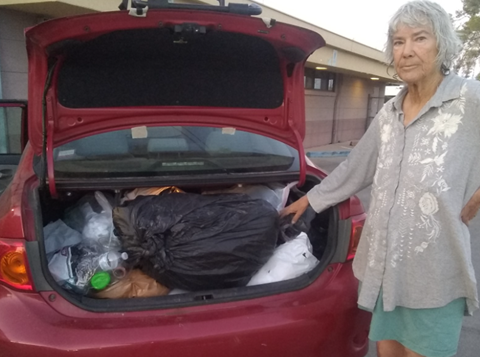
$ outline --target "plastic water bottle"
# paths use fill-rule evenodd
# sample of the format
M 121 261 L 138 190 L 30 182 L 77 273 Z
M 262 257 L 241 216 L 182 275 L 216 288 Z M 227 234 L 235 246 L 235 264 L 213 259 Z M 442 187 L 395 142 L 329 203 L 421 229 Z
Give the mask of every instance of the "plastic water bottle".
M 106 271 L 111 271 L 115 269 L 121 265 L 121 262 L 128 259 L 128 254 L 125 252 L 122 253 L 114 251 L 109 251 L 109 252 L 102 254 L 99 258 L 99 266 L 101 270 Z
M 127 260 L 128 258 L 128 254 L 124 252 L 122 253 L 115 251 L 110 251 L 103 254 L 98 257 L 98 267 L 97 271 L 92 277 L 90 281 L 90 286 L 97 290 L 102 290 L 112 283 L 114 283 L 119 280 L 126 276 L 126 269 L 122 265 L 122 261 Z

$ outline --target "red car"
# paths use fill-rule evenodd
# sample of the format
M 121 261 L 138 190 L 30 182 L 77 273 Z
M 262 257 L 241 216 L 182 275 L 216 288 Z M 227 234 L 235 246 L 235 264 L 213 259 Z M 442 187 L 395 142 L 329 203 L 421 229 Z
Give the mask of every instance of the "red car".
M 29 65 L 28 120 L 26 102 L 0 102 L 0 124 L 9 126 L 3 155 L 0 180 L 12 178 L 0 197 L 0 356 L 70 356 L 276 356 L 361 357 L 367 353 L 369 314 L 357 308 L 357 283 L 351 265 L 365 217 L 361 203 L 354 197 L 314 217 L 309 235 L 318 264 L 313 270 L 294 279 L 267 284 L 194 292 L 150 298 L 104 300 L 75 294 L 59 286 L 49 271 L 42 227 L 57 219 L 83 195 L 97 190 L 118 195 L 131 188 L 174 185 L 187 192 L 199 192 L 206 188 L 220 188 L 238 184 L 285 183 L 300 181 L 291 191 L 289 201 L 296 200 L 326 175 L 307 161 L 302 144 L 305 131 L 304 96 L 304 64 L 311 53 L 325 44 L 320 34 L 301 28 L 249 15 L 260 13 L 257 7 L 242 5 L 202 7 L 167 4 L 157 10 L 154 2 L 146 9 L 139 6 L 130 10 L 50 20 L 25 31 Z

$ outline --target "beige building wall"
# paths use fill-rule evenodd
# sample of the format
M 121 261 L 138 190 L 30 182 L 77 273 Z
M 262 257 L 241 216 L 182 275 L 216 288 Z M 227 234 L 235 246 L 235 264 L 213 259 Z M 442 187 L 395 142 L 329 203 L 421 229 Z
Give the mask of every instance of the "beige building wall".
M 338 93 L 339 97 L 337 107 L 337 119 L 335 123 L 334 131 L 333 142 L 339 142 L 360 139 L 366 130 L 369 107 L 369 102 L 372 106 L 373 99 L 384 93 L 385 84 L 380 82 L 366 79 L 358 78 L 351 76 L 344 76 Z
M 306 133 L 304 141 L 304 147 L 309 148 L 330 143 L 332 136 L 334 108 L 336 93 L 326 92 L 311 90 L 305 90 L 305 97 L 306 129 Z
M 378 112 L 383 102 L 385 83 L 357 77 L 351 75 L 337 74 L 337 84 L 335 93 L 310 90 L 305 90 L 306 128 L 306 135 L 303 146 L 307 149 L 331 143 L 360 139 L 364 133 L 367 126 L 373 116 Z
M 37 20 L 36 16 L 20 12 L 0 9 L 0 77 L 1 89 L 0 93 L 2 98 L 15 99 L 27 99 L 27 70 L 28 66 L 26 50 L 24 38 L 24 29 L 31 26 L 35 25 Z

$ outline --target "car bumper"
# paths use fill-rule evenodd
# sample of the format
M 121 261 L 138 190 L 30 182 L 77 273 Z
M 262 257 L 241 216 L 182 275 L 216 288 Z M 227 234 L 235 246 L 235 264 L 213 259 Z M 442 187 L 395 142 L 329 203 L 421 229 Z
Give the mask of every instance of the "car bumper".
M 241 301 L 164 310 L 117 313 L 95 313 L 81 310 L 57 295 L 53 302 L 48 299 L 53 292 L 31 293 L 14 292 L 0 285 L 0 353 L 1 357 L 22 356 L 55 357 L 75 355 L 84 357 L 109 356 L 207 356 L 211 357 L 230 356 L 291 356 L 360 357 L 366 354 L 368 347 L 368 335 L 369 314 L 357 308 L 356 299 L 357 283 L 351 272 L 350 263 L 332 265 L 312 284 L 305 289 L 267 297 Z

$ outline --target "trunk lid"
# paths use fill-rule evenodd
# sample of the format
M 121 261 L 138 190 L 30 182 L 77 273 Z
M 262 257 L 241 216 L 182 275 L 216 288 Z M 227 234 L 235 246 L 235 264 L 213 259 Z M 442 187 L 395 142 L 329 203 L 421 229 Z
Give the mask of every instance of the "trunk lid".
M 145 17 L 134 17 L 123 11 L 57 19 L 45 22 L 26 31 L 26 37 L 29 63 L 29 139 L 36 154 L 43 157 L 46 163 L 50 188 L 54 191 L 53 149 L 72 140 L 116 129 L 152 125 L 205 125 L 243 129 L 282 141 L 296 148 L 302 158 L 301 177 L 305 177 L 302 142 L 305 134 L 304 83 L 304 63 L 311 53 L 325 44 L 323 38 L 315 32 L 267 19 L 208 11 L 174 10 L 149 10 Z

